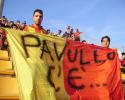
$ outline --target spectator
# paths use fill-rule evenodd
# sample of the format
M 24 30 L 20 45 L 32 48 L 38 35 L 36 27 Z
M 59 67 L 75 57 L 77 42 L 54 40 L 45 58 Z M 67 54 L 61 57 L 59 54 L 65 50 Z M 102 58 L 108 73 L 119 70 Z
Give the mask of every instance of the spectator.
M 25 21 L 21 24 L 20 25 L 20 30 L 24 30 L 24 29 L 26 26 L 26 21 Z
M 14 21 L 10 21 L 9 23 L 10 29 L 11 27 L 14 23 Z
M 80 36 L 81 32 L 79 32 L 79 28 L 78 30 L 77 28 L 75 33 L 73 33 L 74 37 L 75 42 L 76 41 L 80 41 Z
M 86 40 L 82 40 L 82 43 L 87 44 Z
M 58 34 L 57 32 L 56 36 L 61 37 L 62 30 L 58 30 Z
M 101 39 L 102 48 L 103 47 L 109 48 L 110 42 L 110 37 L 106 36 L 103 36 Z
M 7 19 L 3 17 L 2 19 L 1 26 L 4 27 L 5 27 L 6 21 Z
M 101 43 L 103 47 L 109 48 L 110 44 L 110 37 L 108 36 L 103 36 L 101 39 Z M 114 50 L 116 50 L 118 55 L 119 60 L 121 61 L 121 52 L 119 51 L 115 48 Z
M 11 24 L 11 29 L 13 29 L 17 30 L 19 28 L 15 25 L 17 24 L 13 24 L 12 26 Z
M 121 65 L 121 66 L 125 67 L 125 52 L 122 53 Z
M 22 24 L 25 26 L 26 26 L 26 22 L 25 20 Z
M 70 34 L 72 35 L 74 30 L 72 29 L 71 28 Z
M 51 29 L 47 29 L 46 32 L 46 34 L 51 35 L 50 30 Z
M 71 38 L 71 34 L 69 33 L 71 33 L 71 29 L 70 26 L 67 26 L 66 30 L 62 37 L 64 37 L 70 39 Z
M 24 24 L 20 24 L 20 28 L 18 29 L 23 30 L 24 30 L 25 27 Z
M 5 34 L 5 30 L 2 28 L 0 28 L 0 32 L 2 38 L 3 37 L 7 34 Z
M 10 28 L 8 20 L 5 21 L 5 26 L 6 28 Z
M 4 16 L 3 15 L 1 19 L 2 19 L 2 20 L 7 18 Z
M 24 32 L 25 31 L 35 32 L 39 34 L 44 34 L 45 32 L 45 31 L 41 25 L 41 23 L 43 19 L 43 11 L 39 9 L 36 9 L 33 14 L 33 18 L 34 24 L 30 25 L 31 26 L 27 26 L 24 28 Z
M 20 28 L 20 21 L 18 19 L 16 23 L 15 23 L 18 28 L 19 30 Z
M 2 38 L 2 45 L 1 50 L 7 50 L 8 48 L 8 44 L 6 36 Z

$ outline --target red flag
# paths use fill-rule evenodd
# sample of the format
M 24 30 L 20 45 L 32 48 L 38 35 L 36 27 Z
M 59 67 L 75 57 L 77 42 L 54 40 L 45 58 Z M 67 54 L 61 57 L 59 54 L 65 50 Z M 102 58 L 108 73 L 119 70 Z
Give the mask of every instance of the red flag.
M 108 48 L 104 48 L 97 46 L 88 44 L 84 44 L 79 42 L 67 40 L 67 46 L 64 55 L 63 63 L 64 73 L 64 80 L 65 88 L 70 97 L 71 100 L 124 100 L 123 96 L 123 92 L 122 88 L 120 72 L 120 66 L 117 53 L 115 52 L 117 51 Z

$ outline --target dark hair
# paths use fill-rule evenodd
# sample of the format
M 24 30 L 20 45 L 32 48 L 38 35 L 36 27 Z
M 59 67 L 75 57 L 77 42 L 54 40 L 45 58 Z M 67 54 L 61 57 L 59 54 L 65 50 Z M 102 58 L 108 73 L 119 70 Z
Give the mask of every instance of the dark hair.
M 43 11 L 39 9 L 35 9 L 33 13 L 33 15 L 37 12 L 38 12 L 43 15 Z
M 62 31 L 63 30 L 58 30 L 58 33 L 61 33 Z
M 122 55 L 125 55 L 125 52 L 122 52 Z
M 108 36 L 104 36 L 101 38 L 101 42 L 103 42 L 103 39 L 106 38 L 107 38 L 110 44 L 110 37 Z
M 17 20 L 18 23 L 20 23 L 20 20 Z
M 5 18 L 5 16 L 2 16 L 2 18 Z
M 86 42 L 86 40 L 82 40 L 82 42 Z
M 81 38 L 77 37 L 76 36 L 75 41 L 80 41 L 80 39 Z
M 12 24 L 11 27 L 12 29 L 15 25 L 16 28 L 18 28 L 16 24 Z
M 51 30 L 49 29 L 46 30 L 47 32 Z
M 49 34 L 50 33 L 50 29 L 47 29 L 46 32 L 46 34 Z

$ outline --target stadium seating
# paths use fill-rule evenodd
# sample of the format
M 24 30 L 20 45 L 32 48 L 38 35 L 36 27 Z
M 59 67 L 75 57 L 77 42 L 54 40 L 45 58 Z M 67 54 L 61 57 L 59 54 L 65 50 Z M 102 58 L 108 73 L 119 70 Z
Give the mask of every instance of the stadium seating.
M 17 82 L 15 75 L 15 73 L 12 67 L 12 62 L 9 60 L 8 51 L 4 50 L 0 50 L 0 100 L 19 100 L 19 94 Z

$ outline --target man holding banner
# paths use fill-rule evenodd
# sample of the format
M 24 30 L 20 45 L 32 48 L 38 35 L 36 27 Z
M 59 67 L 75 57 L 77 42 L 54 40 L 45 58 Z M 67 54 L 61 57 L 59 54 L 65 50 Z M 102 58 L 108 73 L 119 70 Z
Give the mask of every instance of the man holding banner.
M 110 42 L 110 37 L 106 36 L 103 36 L 101 39 L 101 43 L 103 47 L 109 48 Z
M 35 32 L 40 34 L 44 34 L 45 32 L 45 31 L 41 25 L 41 23 L 43 19 L 43 11 L 39 9 L 36 9 L 33 14 L 33 18 L 34 24 L 30 25 L 31 26 L 26 26 L 24 29 L 24 31 Z

